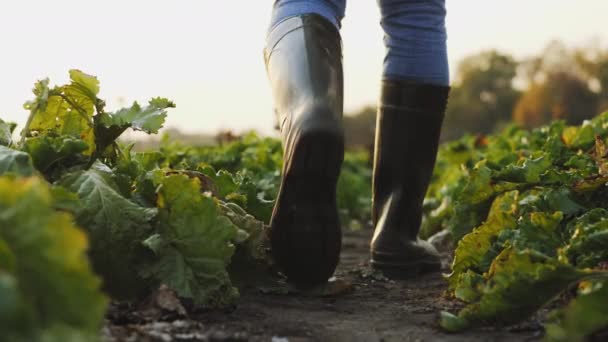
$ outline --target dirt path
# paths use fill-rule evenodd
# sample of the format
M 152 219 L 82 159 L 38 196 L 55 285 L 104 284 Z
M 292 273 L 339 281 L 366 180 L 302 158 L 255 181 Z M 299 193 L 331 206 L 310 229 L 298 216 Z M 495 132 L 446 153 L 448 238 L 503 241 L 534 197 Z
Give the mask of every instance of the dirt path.
M 446 334 L 440 331 L 437 325 L 439 310 L 457 311 L 456 305 L 445 297 L 446 283 L 439 274 L 424 276 L 408 281 L 395 282 L 387 280 L 371 272 L 367 264 L 368 232 L 347 233 L 344 239 L 341 264 L 336 275 L 351 285 L 346 293 L 328 297 L 308 296 L 258 288 L 243 289 L 237 307 L 229 310 L 198 313 L 186 319 L 176 319 L 169 315 L 156 322 L 136 321 L 126 307 L 103 329 L 107 340 L 114 341 L 270 341 L 278 342 L 321 341 L 521 341 L 538 339 L 541 335 L 540 325 L 532 321 L 519 326 L 502 329 L 480 329 L 456 335 Z

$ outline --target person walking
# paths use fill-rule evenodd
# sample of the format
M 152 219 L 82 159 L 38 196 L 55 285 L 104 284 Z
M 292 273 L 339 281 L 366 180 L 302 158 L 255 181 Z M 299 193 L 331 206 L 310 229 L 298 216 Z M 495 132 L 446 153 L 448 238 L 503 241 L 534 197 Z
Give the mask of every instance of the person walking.
M 280 189 L 271 219 L 268 233 L 273 257 L 277 265 L 292 283 L 301 287 L 311 287 L 325 282 L 332 276 L 339 261 L 341 242 L 341 230 L 336 199 L 336 187 L 344 155 L 342 43 L 339 31 L 347 0 L 275 0 L 264 53 L 268 78 L 271 86 L 284 149 L 284 159 Z M 373 170 L 372 221 L 375 229 L 370 245 L 370 265 L 392 278 L 398 279 L 441 269 L 439 255 L 432 245 L 418 238 L 422 214 L 422 203 L 434 168 L 440 133 L 449 93 L 449 70 L 447 56 L 445 18 L 445 0 L 378 0 L 386 50 L 377 117 Z

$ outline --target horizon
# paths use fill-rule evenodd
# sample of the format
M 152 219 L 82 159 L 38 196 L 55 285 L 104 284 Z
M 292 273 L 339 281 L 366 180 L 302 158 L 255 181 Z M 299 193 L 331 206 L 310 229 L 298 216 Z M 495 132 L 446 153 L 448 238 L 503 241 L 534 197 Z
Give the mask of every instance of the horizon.
M 0 30 L 14 33 L 4 40 L 5 62 L 1 64 L 0 118 L 19 123 L 19 131 L 28 115 L 21 105 L 32 97 L 31 88 L 36 80 L 49 77 L 53 85 L 67 81 L 69 69 L 75 68 L 98 77 L 101 83 L 101 97 L 106 99 L 110 110 L 158 96 L 166 97 L 176 102 L 177 108 L 170 111 L 165 127 L 178 129 L 185 133 L 212 133 L 222 129 L 240 131 L 254 129 L 265 134 L 273 134 L 272 102 L 262 58 L 263 45 L 272 3 L 262 6 L 243 1 L 213 3 L 188 0 L 166 6 L 166 2 L 134 0 L 127 3 L 116 0 L 109 0 L 92 9 L 86 3 L 69 0 L 50 2 L 28 0 L 2 6 L 0 13 Z M 608 12 L 608 3 L 596 1 L 539 0 L 533 3 L 517 0 L 506 3 L 490 3 L 479 0 L 471 0 L 464 4 L 447 1 L 448 48 L 452 78 L 461 59 L 477 52 L 493 49 L 510 54 L 519 59 L 539 53 L 552 40 L 561 40 L 570 47 L 583 46 L 594 40 L 606 46 L 606 35 L 602 30 L 602 14 Z M 376 1 L 351 1 L 343 25 L 345 88 L 345 112 L 349 113 L 376 102 L 384 51 Z

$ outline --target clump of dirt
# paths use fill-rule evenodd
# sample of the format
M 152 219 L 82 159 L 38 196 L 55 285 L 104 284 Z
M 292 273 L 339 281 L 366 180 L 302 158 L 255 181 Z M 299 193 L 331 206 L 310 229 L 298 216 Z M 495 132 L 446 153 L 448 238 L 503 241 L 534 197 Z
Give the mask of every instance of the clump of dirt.
M 267 286 L 252 286 L 241 289 L 241 297 L 237 306 L 227 309 L 185 313 L 166 291 L 156 294 L 142 306 L 115 305 L 109 310 L 107 323 L 102 332 L 105 341 L 270 341 L 276 342 L 322 341 L 522 341 L 542 338 L 542 327 L 535 318 L 519 325 L 500 329 L 488 328 L 474 330 L 459 334 L 447 334 L 441 331 L 438 325 L 438 313 L 443 310 L 457 312 L 460 305 L 446 295 L 447 284 L 440 274 L 429 274 L 405 281 L 393 281 L 370 269 L 368 262 L 369 230 L 356 232 L 345 232 L 341 262 L 336 274 L 336 280 L 322 291 L 301 293 L 285 285 Z

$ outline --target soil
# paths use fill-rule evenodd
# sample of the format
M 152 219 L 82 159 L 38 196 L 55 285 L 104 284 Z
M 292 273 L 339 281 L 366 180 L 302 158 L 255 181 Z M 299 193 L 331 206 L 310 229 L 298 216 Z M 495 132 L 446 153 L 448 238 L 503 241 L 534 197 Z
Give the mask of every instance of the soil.
M 542 325 L 534 318 L 518 326 L 477 329 L 457 334 L 449 334 L 442 332 L 438 325 L 438 313 L 443 310 L 457 312 L 461 306 L 446 295 L 447 284 L 440 274 L 429 274 L 405 281 L 392 281 L 370 270 L 368 263 L 368 251 L 369 231 L 345 232 L 341 261 L 334 282 L 323 291 L 315 293 L 294 292 L 285 286 L 253 286 L 242 289 L 237 306 L 228 309 L 199 312 L 187 314 L 180 305 L 164 304 L 162 310 L 152 312 L 125 305 L 113 305 L 109 311 L 107 323 L 102 332 L 105 341 L 270 341 L 274 342 L 325 341 L 526 341 L 542 339 Z

